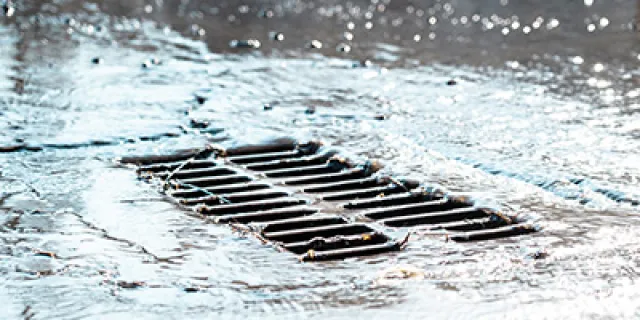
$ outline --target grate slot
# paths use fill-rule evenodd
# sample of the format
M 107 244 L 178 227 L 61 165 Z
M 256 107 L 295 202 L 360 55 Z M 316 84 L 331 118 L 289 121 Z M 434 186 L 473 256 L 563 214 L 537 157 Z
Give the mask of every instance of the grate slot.
M 237 147 L 229 148 L 223 153 L 229 156 L 240 156 L 256 154 L 264 153 L 288 151 L 295 150 L 299 145 L 294 139 L 285 138 L 281 139 L 267 143 L 256 145 L 248 145 Z
M 353 191 L 334 193 L 321 196 L 323 200 L 331 201 L 344 200 L 352 200 L 364 198 L 369 198 L 376 197 L 382 195 L 387 195 L 405 192 L 405 188 L 395 185 L 389 185 L 381 187 L 374 187 Z
M 153 164 L 139 167 L 137 171 L 138 173 L 149 172 L 156 173 L 154 172 L 172 171 L 176 169 L 181 166 L 184 169 L 202 169 L 207 168 L 214 167 L 218 164 L 210 160 L 194 160 L 190 161 L 183 165 L 184 162 L 173 162 L 157 164 Z
M 417 214 L 451 210 L 460 208 L 471 207 L 471 205 L 466 203 L 443 199 L 439 200 L 405 204 L 392 207 L 388 207 L 371 210 L 364 213 L 364 216 L 375 220 L 395 217 L 412 215 Z
M 267 171 L 262 174 L 266 175 L 266 176 L 275 178 L 278 177 L 291 177 L 311 175 L 315 175 L 333 173 L 338 172 L 348 167 L 344 164 L 340 163 L 325 163 L 327 164 L 316 165 L 304 167 L 284 169 L 280 169 L 271 171 Z
M 256 192 L 248 192 L 210 196 L 200 197 L 202 198 L 186 199 L 180 200 L 180 203 L 186 205 L 194 205 L 198 204 L 213 205 L 222 204 L 227 202 L 234 203 L 240 203 L 244 202 L 280 198 L 290 196 L 288 192 L 279 190 L 267 189 L 267 190 Z
M 231 176 L 211 177 L 195 178 L 187 179 L 183 179 L 177 180 L 176 184 L 180 185 L 181 184 L 191 185 L 199 187 L 207 187 L 225 185 L 251 181 L 253 179 L 244 175 L 229 175 Z
M 427 201 L 431 201 L 441 199 L 441 197 L 437 195 L 430 194 L 424 193 L 416 193 L 411 192 L 372 199 L 367 199 L 352 201 L 344 205 L 344 208 L 349 209 L 368 209 L 372 208 L 399 205 L 422 202 Z
M 349 248 L 326 251 L 320 252 L 310 251 L 300 257 L 300 260 L 307 262 L 310 261 L 322 261 L 342 259 L 353 257 L 373 255 L 393 251 L 399 250 L 401 246 L 397 243 L 391 242 L 386 243 L 366 246 L 361 246 L 353 248 Z
M 432 212 L 406 216 L 395 217 L 378 220 L 388 226 L 397 227 L 402 227 L 413 226 L 423 224 L 434 224 L 470 219 L 486 217 L 488 214 L 483 210 L 471 207 L 467 208 L 461 208 L 439 212 Z
M 455 241 L 460 242 L 479 241 L 496 239 L 500 238 L 517 236 L 532 233 L 537 231 L 534 226 L 527 224 L 521 224 L 519 225 L 510 225 L 503 227 L 491 229 L 467 232 L 463 233 L 456 234 L 449 236 L 449 239 Z
M 194 198 L 204 197 L 211 194 L 231 194 L 239 192 L 245 192 L 263 190 L 272 187 L 266 183 L 252 182 L 247 183 L 242 183 L 213 187 L 207 187 L 199 189 L 177 189 L 169 194 L 173 197 L 189 199 Z
M 358 179 L 366 176 L 366 171 L 360 168 L 353 168 L 355 169 L 344 170 L 340 172 L 334 173 L 315 175 L 299 178 L 285 180 L 284 183 L 288 185 L 307 185 L 341 181 L 348 180 Z
M 221 167 L 211 167 L 213 168 L 190 169 L 184 170 L 180 170 L 176 172 L 162 172 L 155 174 L 160 178 L 167 178 L 170 174 L 172 179 L 186 179 L 204 177 L 222 176 L 227 175 L 235 174 L 238 172 L 229 168 Z
M 196 157 L 199 158 L 205 157 L 211 154 L 211 151 L 207 150 L 191 149 L 186 150 L 180 150 L 172 154 L 164 155 L 155 155 L 133 156 L 123 157 L 119 159 L 119 163 L 129 164 L 133 164 L 141 166 L 155 164 L 169 163 L 188 160 L 188 159 Z
M 199 212 L 206 215 L 221 215 L 251 212 L 272 209 L 288 207 L 304 204 L 306 203 L 304 200 L 293 198 L 277 199 L 256 201 L 234 204 L 226 204 L 215 206 L 203 206 L 197 209 Z
M 263 162 L 283 159 L 287 159 L 300 157 L 306 155 L 300 150 L 295 149 L 295 150 L 267 153 L 257 154 L 238 156 L 232 156 L 227 158 L 228 161 L 237 164 L 247 164 L 259 162 Z
M 332 192 L 352 190 L 356 189 L 367 188 L 384 185 L 388 184 L 388 182 L 381 181 L 378 177 L 368 177 L 363 179 L 352 180 L 336 182 L 331 182 L 324 184 L 309 187 L 305 187 L 302 191 L 304 192 L 311 193 Z
M 320 251 L 324 251 L 341 249 L 362 246 L 379 244 L 387 242 L 389 238 L 378 232 L 370 232 L 362 234 L 346 236 L 340 236 L 332 238 L 315 238 L 307 241 L 291 243 L 283 245 L 284 248 L 297 254 L 301 254 L 310 251 L 308 250 Z
M 320 155 L 308 156 L 299 158 L 283 159 L 263 162 L 253 163 L 246 166 L 247 169 L 257 171 L 263 171 L 283 169 L 300 167 L 323 164 L 326 163 L 333 154 L 334 153 L 328 153 Z
M 237 223 L 266 222 L 277 221 L 309 216 L 317 213 L 320 209 L 307 207 L 289 207 L 287 208 L 280 208 L 269 210 L 246 213 L 235 214 L 222 216 L 214 218 L 216 223 Z
M 287 197 L 291 195 L 290 193 L 286 191 L 270 189 L 271 190 L 267 190 L 260 192 L 247 192 L 228 194 L 223 194 L 222 197 L 233 203 L 237 203 L 251 201 L 259 200 L 272 199 L 284 197 Z
M 461 221 L 431 225 L 427 228 L 430 230 L 437 230 L 460 231 L 472 231 L 486 229 L 490 229 L 499 227 L 504 226 L 508 224 L 505 220 L 495 215 L 493 215 L 483 218 L 473 219 Z
M 326 238 L 338 236 L 342 236 L 360 234 L 375 231 L 364 224 L 337 224 L 335 225 L 331 225 L 284 231 L 276 232 L 267 232 L 263 233 L 264 237 L 270 240 L 280 242 L 287 243 L 307 241 L 317 237 L 322 237 Z
M 285 231 L 289 230 L 309 228 L 340 224 L 347 224 L 348 222 L 345 218 L 335 215 L 317 215 L 313 216 L 293 219 L 271 223 L 264 227 L 262 230 L 263 233 L 269 233 Z

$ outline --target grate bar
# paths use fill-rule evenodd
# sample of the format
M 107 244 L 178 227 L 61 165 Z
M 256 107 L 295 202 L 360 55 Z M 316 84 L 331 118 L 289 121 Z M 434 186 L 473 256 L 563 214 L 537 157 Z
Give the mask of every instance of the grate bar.
M 288 243 L 306 241 L 318 237 L 325 237 L 325 238 L 343 235 L 350 235 L 366 233 L 374 230 L 363 224 L 338 224 L 336 225 L 331 225 L 299 229 L 275 232 L 264 232 L 263 234 L 265 238 L 274 241 Z
M 367 178 L 335 182 L 331 182 L 314 186 L 306 187 L 301 191 L 309 193 L 334 192 L 358 189 L 374 187 L 389 184 L 378 177 L 365 177 Z
M 387 243 L 365 246 L 361 246 L 353 248 L 349 248 L 326 251 L 320 252 L 310 251 L 300 257 L 300 260 L 305 262 L 312 261 L 324 261 L 342 259 L 353 257 L 373 255 L 392 251 L 396 251 L 400 249 L 400 244 L 392 242 L 387 242 Z
M 155 173 L 156 176 L 160 178 L 167 178 L 170 174 L 172 179 L 187 179 L 196 178 L 204 176 L 210 177 L 237 174 L 237 171 L 229 168 L 223 167 L 212 167 L 210 168 L 190 169 L 184 170 L 180 170 L 176 172 L 170 172 L 168 171 Z
M 192 160 L 185 164 L 182 161 L 178 162 L 171 162 L 156 164 L 152 164 L 139 167 L 137 170 L 138 173 L 147 172 L 153 173 L 167 171 L 172 171 L 176 169 L 181 166 L 184 169 L 201 169 L 205 168 L 214 167 L 218 164 L 210 160 Z
M 300 205 L 307 203 L 304 200 L 293 198 L 277 199 L 256 201 L 234 204 L 225 204 L 217 206 L 208 206 L 204 205 L 197 208 L 198 212 L 207 215 L 225 215 L 229 214 L 242 213 L 287 207 Z
M 386 197 L 381 197 L 373 199 L 366 199 L 348 202 L 349 203 L 344 204 L 344 208 L 349 209 L 367 209 L 386 206 L 401 205 L 403 204 L 416 203 L 424 201 L 431 201 L 440 199 L 441 197 L 434 195 L 426 193 L 420 193 L 410 192 L 401 194 L 393 195 Z
M 529 224 L 521 224 L 517 225 L 510 225 L 503 227 L 493 229 L 473 231 L 469 232 L 456 234 L 449 236 L 449 239 L 458 242 L 480 241 L 496 239 L 500 238 L 517 236 L 531 233 L 536 232 L 536 228 Z
M 208 156 L 212 152 L 207 150 L 193 149 L 189 149 L 185 150 L 179 150 L 172 154 L 166 155 L 153 155 L 135 156 L 123 157 L 119 159 L 119 163 L 129 164 L 133 164 L 141 166 L 154 164 L 169 163 L 188 160 L 188 159 L 196 157 L 203 157 Z
M 334 155 L 334 153 L 324 153 L 326 154 L 306 156 L 299 158 L 284 159 L 268 161 L 264 162 L 252 163 L 245 166 L 246 169 L 256 171 L 263 171 L 293 168 L 313 165 L 317 165 L 327 163 L 330 157 Z
M 460 231 L 470 231 L 486 229 L 491 229 L 507 225 L 508 223 L 502 218 L 495 215 L 492 215 L 487 217 L 475 219 L 438 224 L 434 225 L 430 225 L 426 227 L 430 230 L 437 230 Z
M 237 174 L 235 175 L 224 176 L 218 177 L 207 177 L 199 178 L 183 179 L 177 180 L 177 184 L 184 184 L 191 185 L 199 187 L 207 187 L 224 185 L 252 181 L 253 179 L 249 177 L 244 175 Z
M 303 206 L 305 207 L 296 207 L 280 208 L 269 210 L 246 213 L 234 214 L 217 217 L 215 219 L 215 223 L 240 223 L 263 222 L 281 221 L 287 219 L 309 216 L 317 213 L 320 209 Z
M 202 198 L 186 199 L 180 200 L 180 203 L 186 205 L 194 205 L 198 204 L 213 205 L 230 202 L 231 203 L 240 203 L 250 201 L 262 200 L 280 198 L 290 196 L 290 192 L 270 189 L 266 189 L 268 190 L 256 192 L 247 192 L 209 196 L 201 197 Z
M 330 225 L 343 224 L 347 224 L 348 222 L 345 218 L 340 216 L 334 215 L 317 215 L 301 218 L 297 218 L 271 223 L 270 223 L 263 228 L 262 231 L 264 233 L 269 233 L 285 231 L 297 229 L 301 229 L 325 226 Z
M 388 226 L 399 227 L 415 226 L 421 224 L 433 224 L 456 221 L 467 219 L 472 219 L 486 217 L 488 214 L 483 210 L 471 207 L 467 208 L 462 208 L 439 212 L 424 213 L 415 215 L 395 217 L 378 220 L 382 223 Z
M 310 250 L 319 251 L 323 251 L 341 249 L 352 247 L 371 245 L 385 243 L 390 239 L 381 233 L 377 232 L 370 232 L 362 234 L 343 236 L 339 236 L 331 238 L 315 238 L 307 241 L 291 243 L 283 245 L 284 248 L 297 254 L 301 254 Z
M 299 145 L 295 140 L 287 138 L 282 138 L 284 139 L 279 139 L 265 143 L 254 145 L 245 145 L 237 147 L 228 148 L 222 153 L 227 156 L 234 156 L 249 155 L 253 154 L 275 152 L 290 151 L 296 149 Z
M 176 189 L 170 193 L 171 196 L 177 198 L 196 198 L 205 196 L 211 194 L 231 194 L 239 192 L 243 192 L 256 191 L 261 190 L 268 189 L 272 186 L 266 183 L 256 182 L 251 181 L 253 182 L 232 184 L 220 186 L 206 187 L 198 189 Z
M 246 164 L 276 160 L 292 158 L 295 158 L 306 155 L 299 150 L 295 149 L 295 150 L 282 151 L 278 152 L 267 153 L 235 156 L 228 157 L 227 160 L 232 163 L 239 164 Z
M 352 169 L 344 170 L 337 173 L 323 174 L 307 176 L 307 177 L 285 180 L 284 183 L 288 185 L 307 185 L 323 183 L 340 181 L 356 179 L 365 177 L 366 173 L 364 169 L 360 168 L 356 168 Z
M 263 172 L 263 174 L 269 177 L 292 177 L 310 175 L 315 175 L 331 173 L 335 173 L 347 168 L 346 164 L 338 163 L 325 163 L 325 164 L 302 167 L 287 169 L 281 169 Z
M 399 205 L 397 206 L 375 209 L 365 212 L 363 215 L 371 219 L 380 219 L 391 218 L 416 214 L 421 213 L 428 213 L 468 207 L 472 207 L 472 205 L 466 203 L 444 199 L 439 200 L 413 203 Z
M 347 200 L 351 200 L 365 198 L 370 198 L 382 196 L 399 193 L 405 192 L 404 188 L 393 184 L 381 187 L 375 187 L 352 191 L 335 193 L 324 195 L 323 194 L 322 199 L 328 201 Z

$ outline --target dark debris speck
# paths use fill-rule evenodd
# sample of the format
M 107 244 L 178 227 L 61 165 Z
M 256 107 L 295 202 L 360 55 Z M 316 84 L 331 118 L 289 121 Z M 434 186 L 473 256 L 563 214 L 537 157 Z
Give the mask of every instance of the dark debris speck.
M 2 6 L 2 11 L 4 16 L 11 17 L 15 13 L 15 9 L 10 1 L 6 1 Z
M 141 287 L 147 285 L 143 282 L 139 281 L 134 281 L 130 282 L 126 281 L 118 281 L 117 283 L 118 287 L 126 289 L 133 289 Z
M 195 129 L 204 129 L 208 127 L 209 127 L 210 123 L 207 121 L 192 119 L 190 121 L 190 126 Z
M 205 103 L 207 100 L 207 98 L 203 96 L 196 95 L 195 98 L 196 102 L 201 105 Z
M 449 86 L 453 86 L 457 84 L 457 81 L 453 79 L 449 80 L 445 83 Z

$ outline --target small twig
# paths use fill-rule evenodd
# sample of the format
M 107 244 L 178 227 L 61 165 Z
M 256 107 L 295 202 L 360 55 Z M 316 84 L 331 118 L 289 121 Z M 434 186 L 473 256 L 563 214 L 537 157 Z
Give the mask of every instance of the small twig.
M 152 202 L 161 201 L 165 201 L 165 199 L 163 198 L 140 198 L 138 199 L 126 199 L 120 200 L 120 203 L 128 203 L 145 202 Z
M 405 247 L 409 240 L 411 233 L 412 232 L 408 232 L 404 239 L 401 241 L 397 243 L 399 248 L 402 249 Z
M 147 255 L 152 257 L 156 262 L 160 262 L 175 263 L 170 260 L 176 258 L 181 258 L 181 256 L 164 257 L 160 257 L 152 253 L 147 249 L 143 246 L 130 240 L 113 236 L 109 234 L 107 230 L 99 227 L 92 223 L 84 219 L 84 217 L 78 213 L 74 211 L 66 211 L 69 213 L 77 217 L 79 221 L 89 228 L 100 232 L 104 238 L 110 240 L 119 242 L 124 243 L 132 247 L 137 247 L 143 253 Z
M 207 190 L 191 184 L 180 182 L 175 182 L 177 185 L 182 186 L 188 187 L 198 191 L 202 192 L 211 197 L 219 200 L 226 204 L 230 204 L 232 202 L 230 201 L 224 197 L 213 193 Z
M 405 192 L 409 192 L 410 190 L 402 183 L 395 178 L 390 176 L 386 177 L 392 182 L 403 189 Z
M 254 236 L 264 244 L 267 244 L 269 241 L 263 237 L 260 233 L 254 230 L 247 226 L 239 224 L 229 224 L 229 226 L 233 229 L 238 232 L 248 233 L 253 235 Z

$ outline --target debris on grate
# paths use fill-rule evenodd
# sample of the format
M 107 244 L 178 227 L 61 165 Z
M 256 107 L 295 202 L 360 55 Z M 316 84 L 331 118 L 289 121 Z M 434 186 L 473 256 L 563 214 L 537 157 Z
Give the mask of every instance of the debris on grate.
M 522 223 L 495 210 L 477 207 L 467 198 L 452 196 L 438 189 L 425 187 L 415 180 L 396 178 L 378 173 L 381 165 L 374 161 L 355 162 L 342 156 L 339 152 L 315 141 L 300 143 L 292 139 L 278 139 L 267 143 L 228 147 L 210 146 L 200 149 L 183 150 L 170 155 L 121 158 L 120 163 L 136 164 L 139 177 L 161 181 L 167 195 L 183 208 L 193 210 L 211 218 L 214 222 L 248 225 L 262 237 L 299 256 L 302 261 L 318 261 L 370 255 L 400 250 L 408 238 L 398 241 L 386 234 L 384 229 L 406 227 L 445 232 L 448 240 L 460 242 L 488 240 L 521 235 L 537 231 L 532 225 Z

